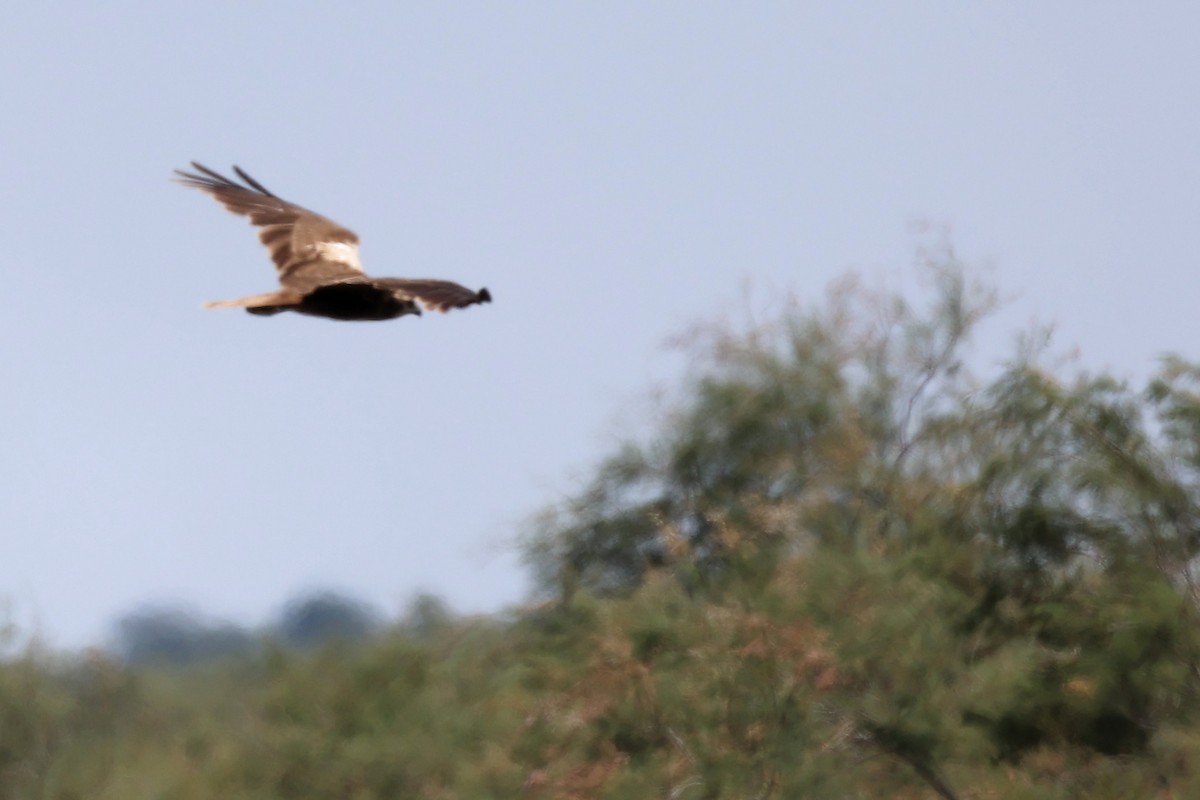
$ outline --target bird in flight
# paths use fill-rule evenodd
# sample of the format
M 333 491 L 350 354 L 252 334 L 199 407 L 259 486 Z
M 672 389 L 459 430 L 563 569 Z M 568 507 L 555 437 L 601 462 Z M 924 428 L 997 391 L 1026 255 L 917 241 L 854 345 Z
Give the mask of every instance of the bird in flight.
M 358 253 L 358 235 L 320 215 L 279 198 L 237 166 L 232 167 L 244 186 L 198 163 L 191 162 L 198 174 L 175 170 L 180 183 L 207 192 L 231 212 L 248 217 L 257 230 L 278 271 L 280 290 L 233 300 L 206 303 L 207 308 L 244 308 L 252 314 L 271 315 L 287 311 L 339 320 L 388 320 L 408 314 L 421 314 L 421 308 L 443 312 L 492 301 L 487 288 L 474 291 L 451 281 L 437 279 L 371 278 L 363 272 Z

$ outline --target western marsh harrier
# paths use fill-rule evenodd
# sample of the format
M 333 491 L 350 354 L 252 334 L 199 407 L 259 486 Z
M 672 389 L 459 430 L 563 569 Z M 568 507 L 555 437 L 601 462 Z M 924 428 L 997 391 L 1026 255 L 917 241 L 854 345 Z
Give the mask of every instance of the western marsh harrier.
M 492 301 L 486 287 L 474 292 L 454 282 L 436 279 L 372 278 L 363 272 L 358 253 L 358 237 L 353 232 L 320 215 L 277 197 L 236 165 L 233 169 L 246 185 L 231 180 L 193 161 L 198 174 L 175 170 L 180 183 L 207 192 L 231 212 L 246 216 L 259 230 L 259 238 L 267 248 L 276 267 L 281 290 L 234 300 L 206 303 L 207 308 L 241 307 L 256 315 L 271 315 L 286 311 L 341 320 L 386 320 L 409 314 L 421 315 L 421 307 L 439 312 Z

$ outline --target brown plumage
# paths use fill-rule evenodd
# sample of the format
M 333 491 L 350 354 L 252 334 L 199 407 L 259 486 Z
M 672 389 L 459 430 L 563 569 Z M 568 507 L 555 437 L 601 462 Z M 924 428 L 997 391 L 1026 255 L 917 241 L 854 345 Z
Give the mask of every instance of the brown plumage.
M 277 197 L 237 166 L 232 167 L 246 185 L 231 180 L 193 161 L 197 174 L 176 170 L 179 182 L 210 194 L 229 211 L 247 217 L 259 230 L 259 238 L 267 248 L 277 269 L 281 290 L 234 300 L 206 303 L 207 308 L 241 307 L 254 314 L 269 315 L 289 311 L 341 320 L 386 320 L 409 314 L 421 315 L 421 307 L 440 312 L 491 301 L 491 295 L 485 287 L 476 292 L 451 281 L 435 279 L 372 278 L 363 273 L 358 254 L 358 237 L 353 232 L 320 215 Z

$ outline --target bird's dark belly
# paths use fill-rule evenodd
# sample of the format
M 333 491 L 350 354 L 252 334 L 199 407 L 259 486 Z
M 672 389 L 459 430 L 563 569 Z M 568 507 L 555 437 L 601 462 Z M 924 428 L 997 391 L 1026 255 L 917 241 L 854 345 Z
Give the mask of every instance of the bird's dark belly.
M 407 314 L 421 312 L 412 301 L 397 298 L 391 291 L 385 291 L 368 284 L 335 284 L 320 287 L 305 295 L 300 304 L 294 307 L 295 312 L 339 320 L 355 321 L 388 320 Z

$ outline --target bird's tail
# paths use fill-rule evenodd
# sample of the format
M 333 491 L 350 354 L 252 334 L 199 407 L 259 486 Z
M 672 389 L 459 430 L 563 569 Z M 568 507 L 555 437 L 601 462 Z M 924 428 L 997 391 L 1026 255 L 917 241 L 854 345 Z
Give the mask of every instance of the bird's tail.
M 230 300 L 208 302 L 203 305 L 205 309 L 244 308 L 252 313 L 261 314 L 271 314 L 286 310 L 291 306 L 298 304 L 301 298 L 297 294 L 286 291 L 279 291 Z

